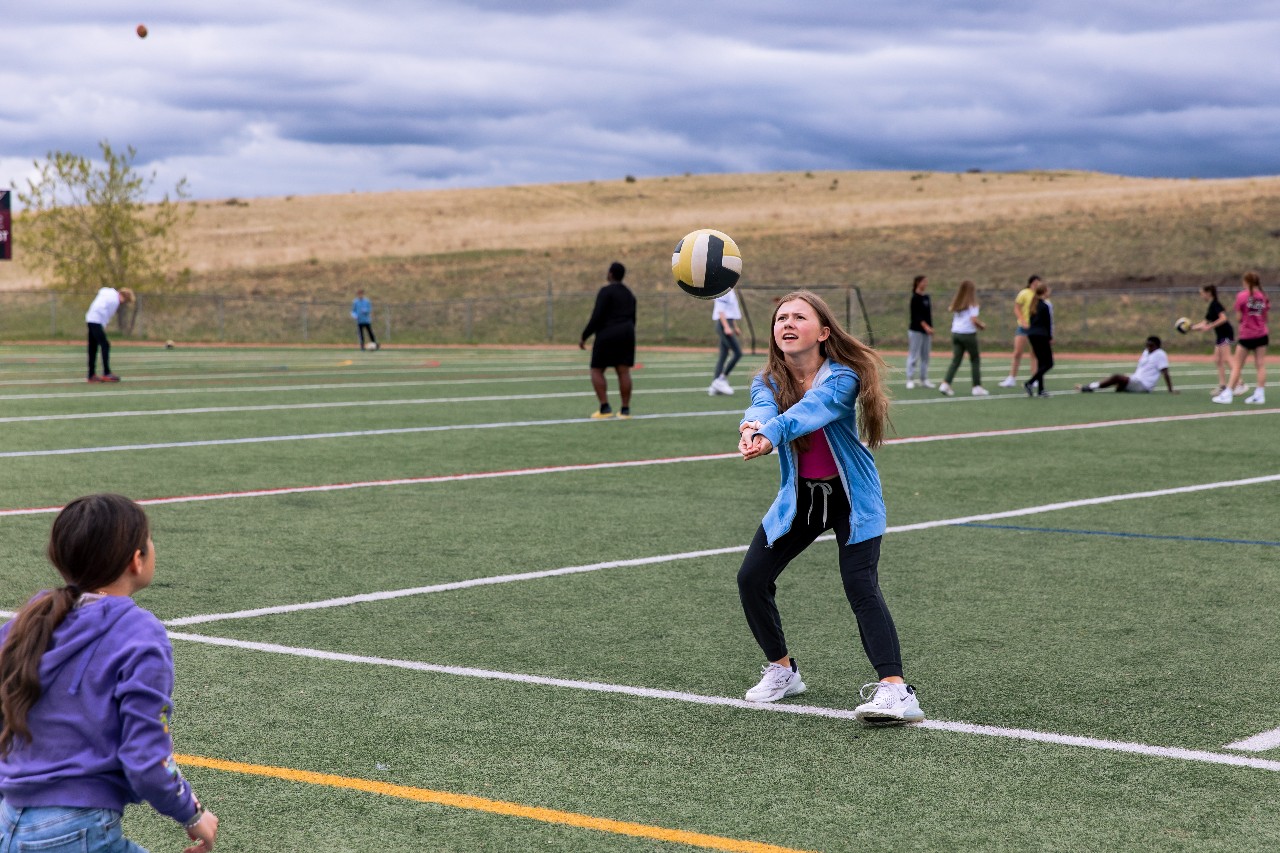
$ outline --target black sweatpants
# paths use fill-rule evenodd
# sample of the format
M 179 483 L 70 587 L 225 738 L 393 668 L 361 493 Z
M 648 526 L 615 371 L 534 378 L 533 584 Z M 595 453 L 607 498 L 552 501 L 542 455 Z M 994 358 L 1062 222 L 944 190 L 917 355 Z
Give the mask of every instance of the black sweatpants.
M 367 330 L 369 341 L 376 344 L 376 341 L 371 324 L 367 323 L 358 323 L 358 331 L 361 349 L 366 343 L 364 337 Z
M 1044 375 L 1054 367 L 1054 361 L 1051 340 L 1047 335 L 1029 335 L 1028 338 L 1037 361 L 1037 371 L 1028 381 L 1028 385 L 1038 385 L 1038 391 L 1044 391 Z
M 847 598 L 856 617 L 861 641 L 868 659 L 880 678 L 904 675 L 896 629 L 878 584 L 878 563 L 882 536 L 851 545 L 845 544 L 850 534 L 850 507 L 840 480 L 814 481 L 800 479 L 799 483 L 797 513 L 790 530 L 769 547 L 763 526 L 758 529 L 738 573 L 739 592 L 748 623 L 767 660 L 776 661 L 788 656 L 788 652 L 776 603 L 776 580 L 787 565 L 827 529 L 834 529 L 837 536 L 841 577 Z
M 88 341 L 88 377 L 93 378 L 96 372 L 96 365 L 99 349 L 101 350 L 102 363 L 104 376 L 110 374 L 109 359 L 110 344 L 102 324 L 94 323 L 87 323 Z

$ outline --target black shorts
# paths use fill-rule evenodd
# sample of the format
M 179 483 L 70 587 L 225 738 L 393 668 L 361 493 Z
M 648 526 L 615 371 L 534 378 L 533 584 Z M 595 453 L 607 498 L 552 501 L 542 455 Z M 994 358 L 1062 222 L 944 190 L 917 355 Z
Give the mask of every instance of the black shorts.
M 600 369 L 621 366 L 635 366 L 635 334 L 634 327 L 628 326 L 617 326 L 601 330 L 594 337 L 590 367 Z
M 1269 334 L 1264 336 L 1239 340 L 1238 344 L 1245 349 L 1251 351 L 1255 350 L 1260 347 L 1265 347 L 1269 345 Z

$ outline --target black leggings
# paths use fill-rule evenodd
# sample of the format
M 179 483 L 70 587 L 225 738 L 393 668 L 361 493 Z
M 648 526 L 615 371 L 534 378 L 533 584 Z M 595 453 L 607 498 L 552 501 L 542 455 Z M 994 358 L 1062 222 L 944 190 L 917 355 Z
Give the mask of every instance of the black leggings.
M 1054 367 L 1054 361 L 1051 342 L 1049 336 L 1039 335 L 1029 335 L 1028 338 L 1037 361 L 1037 371 L 1028 381 L 1028 385 L 1037 384 L 1040 392 L 1044 390 L 1044 375 Z
M 358 323 L 358 333 L 361 347 L 363 347 L 365 343 L 364 336 L 367 330 L 370 342 L 377 344 L 376 341 L 371 324 L 367 323 Z
M 830 481 L 799 480 L 797 513 L 790 530 L 769 547 L 763 527 L 758 529 L 740 568 L 737 578 L 741 600 L 748 623 L 767 660 L 776 661 L 789 656 L 775 599 L 777 578 L 790 562 L 827 529 L 834 529 L 839 543 L 839 564 L 844 589 L 857 621 L 861 641 L 868 659 L 880 678 L 904 675 L 896 629 L 878 584 L 878 562 L 882 536 L 850 545 L 845 543 L 850 536 L 850 508 L 840 480 Z M 823 486 L 830 487 L 830 494 L 824 497 Z
M 88 335 L 88 377 L 93 378 L 96 372 L 96 364 L 99 348 L 101 351 L 102 363 L 104 376 L 110 374 L 109 360 L 110 344 L 102 324 L 94 323 L 87 323 Z

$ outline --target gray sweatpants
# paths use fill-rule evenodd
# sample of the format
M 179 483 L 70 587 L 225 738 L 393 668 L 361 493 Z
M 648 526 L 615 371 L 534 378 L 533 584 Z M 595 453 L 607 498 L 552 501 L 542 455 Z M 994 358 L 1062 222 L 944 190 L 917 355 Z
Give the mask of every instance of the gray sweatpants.
M 924 332 L 908 330 L 909 346 L 906 369 L 908 381 L 918 380 L 922 382 L 927 379 L 928 368 L 931 349 L 931 336 Z

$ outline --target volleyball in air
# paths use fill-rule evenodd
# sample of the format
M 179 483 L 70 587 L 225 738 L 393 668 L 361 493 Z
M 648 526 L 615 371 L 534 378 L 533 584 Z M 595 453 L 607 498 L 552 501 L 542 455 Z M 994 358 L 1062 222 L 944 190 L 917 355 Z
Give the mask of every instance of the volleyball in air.
M 738 283 L 742 268 L 742 259 L 738 246 L 727 234 L 713 229 L 699 229 L 688 234 L 677 244 L 672 255 L 672 272 L 677 285 L 687 294 L 700 299 L 714 299 L 729 291 Z
M 1176 320 L 1174 326 L 1177 332 L 1184 334 L 1189 332 L 1192 324 L 1189 318 L 1185 317 L 1181 317 Z

